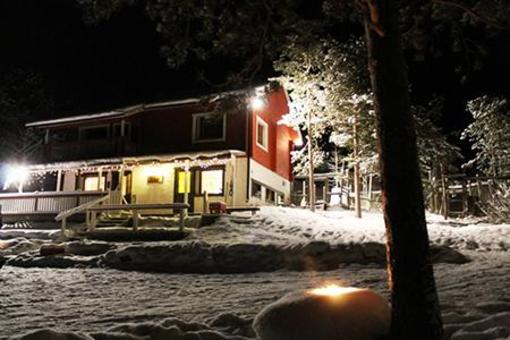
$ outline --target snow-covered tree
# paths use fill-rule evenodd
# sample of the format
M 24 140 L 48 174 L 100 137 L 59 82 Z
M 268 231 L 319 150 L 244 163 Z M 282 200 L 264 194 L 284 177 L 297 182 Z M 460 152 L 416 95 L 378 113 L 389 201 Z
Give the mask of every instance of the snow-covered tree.
M 283 119 L 282 123 L 305 130 L 307 135 L 307 152 L 294 153 L 296 164 L 308 163 L 308 167 L 298 166 L 298 170 L 308 169 L 309 183 L 313 184 L 313 169 L 321 164 L 316 163 L 316 159 L 323 158 L 323 154 L 314 157 L 320 147 L 318 141 L 329 135 L 330 142 L 347 151 L 347 159 L 354 168 L 354 178 L 356 197 L 355 204 L 357 216 L 361 215 L 359 194 L 360 188 L 360 163 L 369 150 L 375 147 L 367 147 L 367 142 L 371 146 L 375 145 L 375 133 L 365 133 L 374 130 L 373 113 L 371 117 L 371 96 L 368 90 L 368 79 L 363 62 L 364 49 L 362 41 L 356 40 L 343 44 L 324 39 L 312 42 L 295 39 L 283 53 L 282 57 L 275 63 L 275 69 L 282 74 L 278 79 L 287 90 L 291 99 L 289 114 Z M 313 194 L 312 185 L 310 185 L 310 206 L 313 206 Z M 372 135 L 369 143 L 365 136 Z
M 475 153 L 475 157 L 463 165 L 467 167 L 475 166 L 478 170 L 487 175 L 496 176 L 501 176 L 510 175 L 510 105 L 505 97 L 497 97 L 483 96 L 468 102 L 467 109 L 471 114 L 473 118 L 473 122 L 463 131 L 461 138 L 472 142 L 472 149 Z

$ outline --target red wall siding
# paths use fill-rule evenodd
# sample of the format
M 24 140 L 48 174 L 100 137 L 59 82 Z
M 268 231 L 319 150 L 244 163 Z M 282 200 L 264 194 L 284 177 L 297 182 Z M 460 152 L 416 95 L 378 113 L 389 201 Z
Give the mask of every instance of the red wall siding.
M 137 155 L 193 151 L 216 150 L 235 149 L 245 151 L 246 112 L 241 112 L 227 115 L 226 130 L 226 140 L 219 142 L 192 143 L 192 126 L 193 122 L 192 115 L 194 113 L 204 112 L 203 108 L 194 105 L 170 108 L 154 109 L 149 110 L 134 117 L 134 121 L 137 126 Z
M 252 126 L 252 158 L 265 167 L 275 172 L 288 180 L 292 180 L 292 169 L 290 155 L 293 143 L 299 136 L 293 129 L 283 125 L 278 124 L 284 114 L 288 113 L 287 97 L 283 89 L 282 89 L 266 95 L 267 103 L 263 109 L 253 111 Z M 268 150 L 266 151 L 258 146 L 256 142 L 256 136 L 257 116 L 261 117 L 268 125 Z

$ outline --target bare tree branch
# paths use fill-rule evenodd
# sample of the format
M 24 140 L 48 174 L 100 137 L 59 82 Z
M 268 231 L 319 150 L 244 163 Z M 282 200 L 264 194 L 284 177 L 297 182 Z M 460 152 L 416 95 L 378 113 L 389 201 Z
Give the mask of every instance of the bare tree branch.
M 458 8 L 462 10 L 475 19 L 486 24 L 494 27 L 499 29 L 506 30 L 509 28 L 495 21 L 490 18 L 483 15 L 471 8 L 463 2 L 455 0 L 432 0 L 432 2 L 440 4 Z

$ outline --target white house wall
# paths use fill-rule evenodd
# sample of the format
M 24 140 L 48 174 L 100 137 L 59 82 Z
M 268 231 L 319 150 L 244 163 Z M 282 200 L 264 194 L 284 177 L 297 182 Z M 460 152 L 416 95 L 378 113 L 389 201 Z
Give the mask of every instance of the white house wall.
M 265 202 L 265 187 L 266 187 L 284 195 L 284 200 L 286 203 L 290 199 L 291 183 L 286 179 L 280 176 L 274 172 L 268 169 L 254 160 L 250 158 L 250 178 L 258 183 L 263 185 L 262 192 L 262 196 L 261 200 L 254 197 L 251 198 L 252 203 L 256 203 Z M 252 184 L 250 181 L 250 193 Z

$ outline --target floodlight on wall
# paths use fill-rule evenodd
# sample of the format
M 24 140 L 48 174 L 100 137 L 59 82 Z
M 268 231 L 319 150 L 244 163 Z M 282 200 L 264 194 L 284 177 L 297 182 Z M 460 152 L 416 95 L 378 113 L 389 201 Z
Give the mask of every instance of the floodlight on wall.
M 251 98 L 250 103 L 252 109 L 255 110 L 259 110 L 263 109 L 266 105 L 266 99 L 261 96 L 255 96 Z

